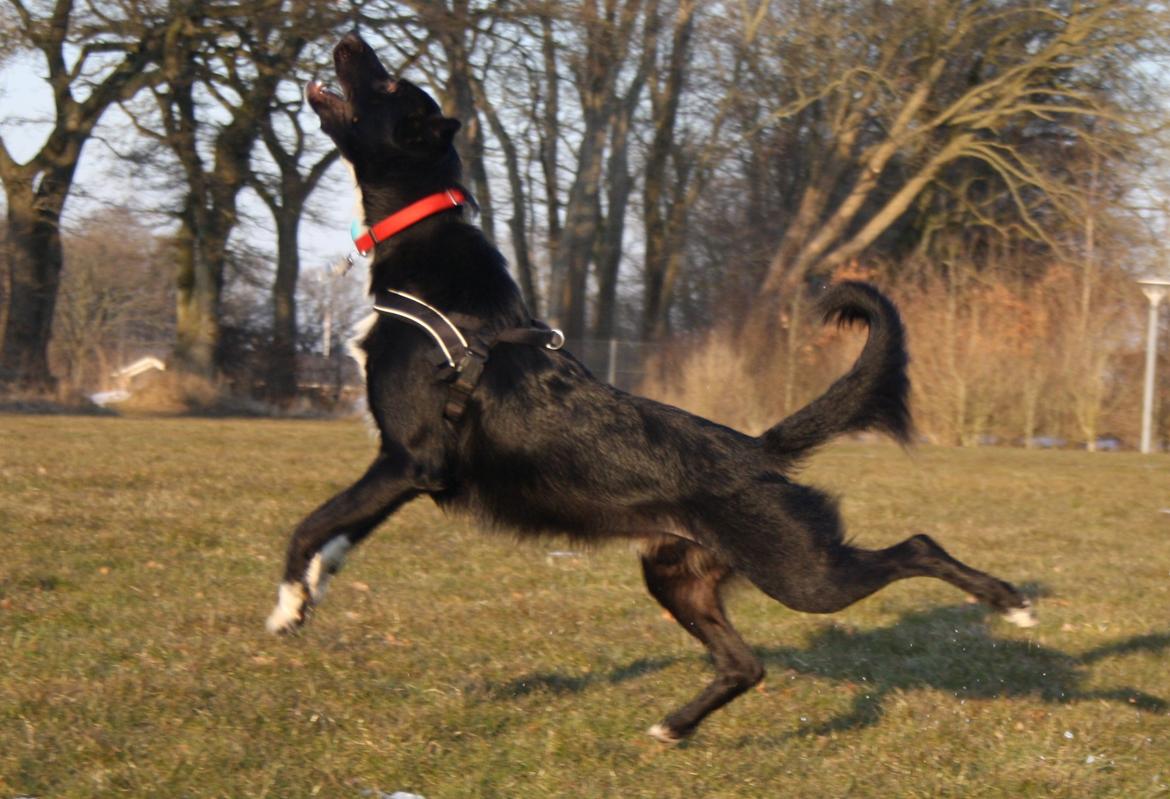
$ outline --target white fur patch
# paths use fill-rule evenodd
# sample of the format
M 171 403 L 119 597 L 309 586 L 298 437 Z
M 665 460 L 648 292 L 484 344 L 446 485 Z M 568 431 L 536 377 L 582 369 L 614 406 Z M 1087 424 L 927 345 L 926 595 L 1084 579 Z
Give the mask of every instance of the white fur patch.
M 346 554 L 352 546 L 348 538 L 343 535 L 330 540 L 312 559 L 306 573 L 306 582 L 311 599 L 315 603 L 320 602 L 324 595 L 330 578 L 342 565 Z
M 348 353 L 358 364 L 363 380 L 366 380 L 367 354 L 362 345 L 380 316 L 377 312 L 373 312 L 358 322 L 353 329 L 353 333 L 346 346 Z
M 673 730 L 662 724 L 655 724 L 647 730 L 647 734 L 662 743 L 670 745 L 676 744 L 682 739 Z
M 1031 628 L 1038 625 L 1038 618 L 1035 610 L 1030 601 L 1025 600 L 1025 604 L 1020 607 L 1010 609 L 1003 613 L 1003 618 L 1008 622 L 1022 628 Z
M 269 616 L 266 623 L 267 630 L 272 633 L 283 633 L 292 631 L 304 621 L 304 610 L 307 599 L 305 589 L 299 584 L 286 582 L 281 584 L 278 594 L 278 603 Z

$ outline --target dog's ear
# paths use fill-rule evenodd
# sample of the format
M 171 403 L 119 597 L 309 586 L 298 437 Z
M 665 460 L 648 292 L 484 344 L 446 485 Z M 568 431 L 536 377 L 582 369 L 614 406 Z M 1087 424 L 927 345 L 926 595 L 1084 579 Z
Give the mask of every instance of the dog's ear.
M 428 122 L 428 128 L 436 149 L 445 150 L 450 146 L 455 135 L 461 127 L 460 120 L 440 116 L 431 118 Z

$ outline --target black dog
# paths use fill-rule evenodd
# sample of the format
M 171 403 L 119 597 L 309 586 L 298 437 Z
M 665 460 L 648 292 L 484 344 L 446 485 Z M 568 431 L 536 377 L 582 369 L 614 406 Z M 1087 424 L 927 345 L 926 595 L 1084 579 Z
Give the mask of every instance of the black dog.
M 644 577 L 651 594 L 712 653 L 717 676 L 698 696 L 649 730 L 657 739 L 671 743 L 692 733 L 703 718 L 763 679 L 762 666 L 728 621 L 720 597 L 721 584 L 737 573 L 789 608 L 817 614 L 837 611 L 904 577 L 931 576 L 953 583 L 1022 625 L 1034 624 L 1030 603 L 1012 586 L 960 563 L 923 534 L 876 552 L 847 545 L 833 501 L 816 490 L 793 483 L 786 474 L 803 455 L 835 434 L 877 428 L 905 442 L 910 434 L 902 326 L 894 306 L 871 286 L 839 283 L 820 300 L 826 320 L 863 321 L 870 328 L 867 342 L 854 368 L 811 404 L 756 438 L 601 383 L 533 322 L 499 252 L 461 214 L 460 164 L 451 142 L 460 123 L 446 117 L 423 90 L 404 80 L 391 78 L 367 43 L 350 33 L 335 48 L 334 59 L 344 96 L 314 82 L 306 93 L 326 132 L 353 167 L 367 220 L 374 223 L 425 200 L 434 204 L 389 240 L 378 234 L 371 290 L 383 310 L 364 336 L 369 407 L 381 433 L 381 451 L 362 479 L 309 514 L 292 535 L 278 604 L 267 624 L 276 633 L 297 628 L 351 548 L 408 500 L 427 493 L 443 508 L 469 510 L 494 525 L 532 534 L 559 533 L 590 541 L 619 536 L 641 540 Z

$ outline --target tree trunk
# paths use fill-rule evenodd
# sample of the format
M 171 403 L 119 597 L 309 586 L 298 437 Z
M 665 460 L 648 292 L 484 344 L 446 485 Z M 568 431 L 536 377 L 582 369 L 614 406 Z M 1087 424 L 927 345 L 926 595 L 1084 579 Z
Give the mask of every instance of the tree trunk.
M 0 360 L 0 380 L 22 389 L 43 392 L 54 391 L 56 383 L 49 369 L 48 354 L 53 316 L 63 263 L 63 256 L 59 225 L 60 211 L 64 198 L 63 193 L 46 201 L 31 191 L 8 187 L 8 237 L 9 305 Z
M 302 209 L 284 207 L 276 217 L 277 233 L 277 267 L 273 290 L 273 330 L 272 347 L 269 357 L 267 381 L 267 393 L 270 400 L 278 405 L 286 405 L 295 397 L 297 388 L 296 343 L 297 331 L 296 306 L 296 289 L 299 272 L 298 232 Z
M 208 212 L 199 206 L 199 199 L 192 194 L 180 219 L 180 228 L 177 238 L 180 252 L 177 265 L 175 369 L 214 381 L 219 373 L 219 351 L 221 328 L 220 308 L 227 252 L 226 243 L 232 225 L 221 219 L 214 223 L 221 215 Z
M 581 15 L 586 34 L 585 50 L 575 71 L 581 100 L 582 116 L 581 140 L 576 159 L 574 180 L 565 209 L 564 225 L 552 257 L 550 302 L 553 318 L 570 340 L 582 338 L 586 331 L 587 292 L 589 269 L 599 252 L 601 239 L 599 206 L 610 120 L 619 110 L 620 97 L 617 85 L 632 33 L 641 10 L 641 0 L 606 0 L 602 9 L 592 0 L 582 6 Z
M 559 77 L 556 42 L 551 13 L 542 13 L 540 20 L 545 94 L 538 132 L 540 161 L 545 193 L 545 204 L 547 219 L 547 252 L 556 253 L 559 249 L 562 230 L 561 226 L 560 183 L 558 172 L 559 156 L 560 116 Z M 559 299 L 554 295 L 557 281 L 555 273 L 550 280 L 550 286 L 547 302 L 551 313 L 557 313 Z
M 449 72 L 446 90 L 451 105 L 450 112 L 464 124 L 457 144 L 461 158 L 466 166 L 471 185 L 479 207 L 480 226 L 489 240 L 495 243 L 495 215 L 491 187 L 488 177 L 485 157 L 486 149 L 485 137 L 475 99 L 467 50 L 460 31 L 456 36 L 442 36 Z
M 8 206 L 9 305 L 0 355 L 0 381 L 36 391 L 53 390 L 55 382 L 49 370 L 48 353 L 52 321 L 63 263 L 60 218 L 83 148 L 102 114 L 109 106 L 129 99 L 156 75 L 149 67 L 171 23 L 156 29 L 127 30 L 125 25 L 97 26 L 73 18 L 74 2 L 60 0 L 51 4 L 39 4 L 39 10 L 53 10 L 37 20 L 22 3 L 9 3 L 19 23 L 5 33 L 5 44 L 10 51 L 40 51 L 45 59 L 43 76 L 52 90 L 54 111 L 48 136 L 39 151 L 23 164 L 17 164 L 0 135 L 0 176 Z M 105 70 L 86 60 L 97 55 L 104 59 Z M 78 100 L 72 91 L 84 84 L 84 99 Z M 93 17 L 104 24 L 100 12 Z
M 628 168 L 628 115 L 622 114 L 615 122 L 608 172 L 607 208 L 608 214 L 604 227 L 598 260 L 598 292 L 593 332 L 595 337 L 601 339 L 612 339 L 615 333 L 617 309 L 617 287 L 622 255 L 622 247 L 624 236 L 624 220 L 633 184 Z
M 589 266 L 593 257 L 598 234 L 598 201 L 602 171 L 602 153 L 605 147 L 606 129 L 596 121 L 582 142 L 578 156 L 577 172 L 566 209 L 565 223 L 559 239 L 557 251 L 553 253 L 553 289 L 550 301 L 554 321 L 570 340 L 578 340 L 584 336 L 586 328 L 586 294 Z
M 561 237 L 559 250 L 554 257 L 554 274 L 560 277 L 555 296 L 550 298 L 554 308 L 554 319 L 569 339 L 576 341 L 584 337 L 586 326 L 586 294 L 588 279 L 588 270 L 594 250 L 597 231 L 597 185 L 594 181 L 591 186 L 585 186 L 572 194 L 565 226 Z
M 645 230 L 645 251 L 642 338 L 648 341 L 665 333 L 673 288 L 681 262 L 681 226 L 687 215 L 687 207 L 679 185 L 685 183 L 689 169 L 675 164 L 676 180 L 672 186 L 667 178 L 674 151 L 678 112 L 684 87 L 697 8 L 697 3 L 687 0 L 678 4 L 671 40 L 671 50 L 666 55 L 665 76 L 652 78 L 650 95 L 654 131 L 647 160 L 643 199 L 643 218 Z
M 520 158 L 515 142 L 502 122 L 487 96 L 481 83 L 473 83 L 477 101 L 503 151 L 511 198 L 512 211 L 507 221 L 514 255 L 514 264 L 524 298 L 532 314 L 539 317 L 542 313 L 534 266 L 530 252 L 527 214 L 528 198 L 524 183 Z

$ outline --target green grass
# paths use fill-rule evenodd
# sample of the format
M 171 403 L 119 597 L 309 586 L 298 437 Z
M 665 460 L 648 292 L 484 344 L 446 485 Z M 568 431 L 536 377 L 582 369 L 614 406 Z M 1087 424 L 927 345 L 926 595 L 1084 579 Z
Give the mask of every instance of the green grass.
M 426 501 L 409 505 L 356 553 L 308 627 L 291 640 L 265 634 L 287 534 L 305 512 L 359 475 L 374 448 L 361 423 L 126 419 L 0 416 L 0 797 L 367 797 L 406 789 L 427 797 L 1138 797 L 1170 795 L 1170 460 L 1136 455 L 922 448 L 908 455 L 893 447 L 843 444 L 816 457 L 804 477 L 841 494 L 847 525 L 863 545 L 885 546 L 913 532 L 929 532 L 962 559 L 1027 586 L 1039 598 L 1042 626 L 1025 632 L 991 619 L 948 586 L 924 580 L 902 582 L 832 618 L 795 614 L 746 587 L 730 596 L 730 613 L 770 670 L 765 685 L 710 718 L 691 743 L 664 749 L 641 731 L 701 687 L 711 674 L 703 652 L 645 595 L 634 555 L 622 544 L 572 557 L 549 557 L 563 542 L 522 543 L 477 532 L 468 520 L 443 517 Z

